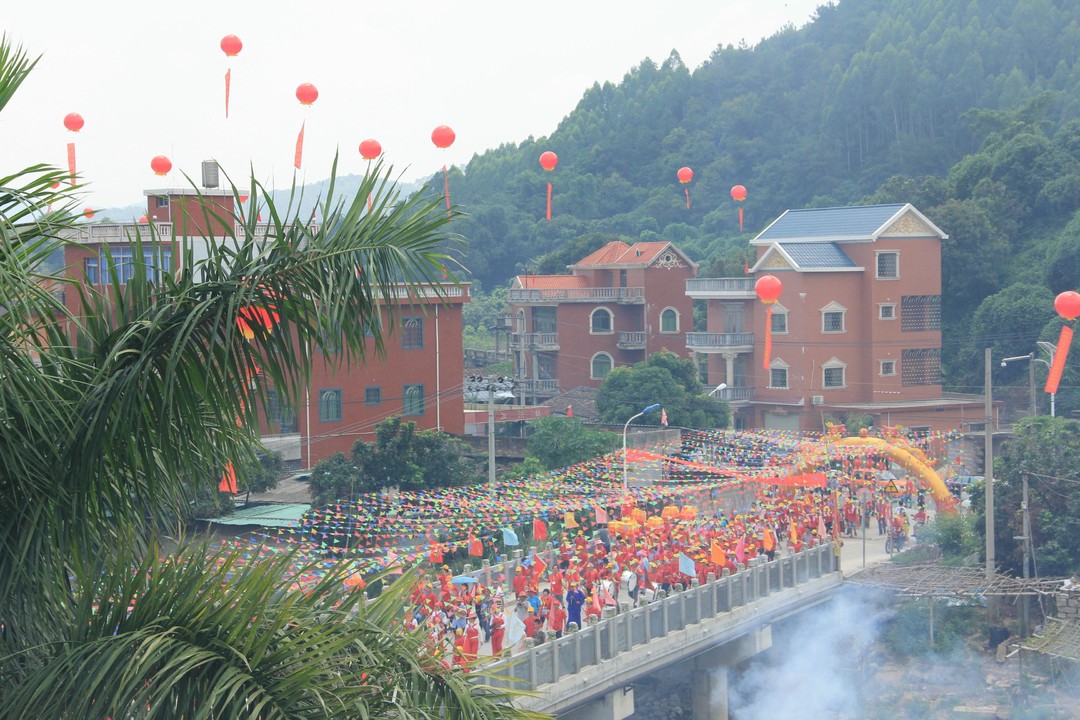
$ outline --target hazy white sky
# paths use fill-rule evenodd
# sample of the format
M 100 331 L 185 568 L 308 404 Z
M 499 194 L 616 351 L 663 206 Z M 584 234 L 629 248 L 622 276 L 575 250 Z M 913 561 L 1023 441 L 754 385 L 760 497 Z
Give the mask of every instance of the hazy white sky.
M 540 2 L 481 0 L 353 0 L 290 2 L 279 0 L 188 0 L 169 4 L 128 0 L 55 0 L 51 2 L 10 2 L 0 13 L 0 31 L 42 60 L 0 117 L 0 175 L 40 161 L 66 167 L 66 143 L 75 141 L 79 170 L 90 184 L 85 204 L 96 208 L 141 203 L 143 188 L 186 185 L 181 171 L 198 178 L 201 160 L 215 158 L 235 180 L 244 181 L 250 164 L 260 180 L 278 187 L 289 187 L 297 132 L 306 119 L 302 183 L 327 178 L 335 149 L 340 151 L 340 174 L 363 172 L 358 146 L 365 137 L 378 139 L 387 158 L 408 180 L 432 174 L 445 163 L 463 164 L 486 149 L 550 134 L 594 82 L 617 81 L 647 56 L 659 63 L 675 48 L 691 70 L 701 65 L 720 44 L 756 43 L 789 23 L 801 28 L 827 0 L 547 0 Z M 437 150 L 430 140 L 433 127 L 451 125 L 458 137 L 449 150 Z M 313 107 L 303 108 L 293 93 L 304 81 L 314 84 L 321 94 Z M 222 36 L 236 33 L 245 45 L 238 57 L 227 58 L 218 46 Z M 173 171 L 166 179 L 153 175 L 149 160 L 160 153 L 172 159 Z M 78 135 L 64 130 L 63 117 L 74 110 L 86 119 Z M 224 117 L 224 74 L 232 68 L 230 117 Z

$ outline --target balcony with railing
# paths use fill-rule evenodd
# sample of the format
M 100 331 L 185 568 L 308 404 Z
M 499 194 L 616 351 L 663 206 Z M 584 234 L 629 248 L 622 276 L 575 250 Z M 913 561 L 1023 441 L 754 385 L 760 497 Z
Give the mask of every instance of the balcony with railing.
M 89 245 L 134 242 L 137 236 L 144 241 L 150 240 L 152 236 L 150 223 L 85 223 L 61 231 L 60 236 L 76 243 Z M 153 226 L 158 238 L 171 240 L 173 229 L 172 223 L 164 222 L 154 222 Z
M 560 347 L 558 341 L 557 333 L 553 332 L 547 332 L 545 333 L 512 333 L 510 337 L 510 348 L 514 350 L 524 349 L 529 351 L 548 352 L 560 351 Z
M 752 350 L 754 343 L 754 333 L 750 332 L 717 333 L 705 332 L 693 332 L 686 335 L 686 345 L 687 349 L 699 352 L 711 352 L 730 351 L 743 352 Z
M 755 387 L 727 387 L 712 394 L 719 399 L 735 403 L 753 400 Z
M 515 378 L 515 385 L 525 394 L 530 395 L 553 396 L 560 392 L 559 380 L 554 379 Z
M 644 331 L 635 331 L 631 332 L 618 332 L 617 348 L 625 350 L 644 350 L 646 347 L 646 335 Z
M 588 303 L 645 304 L 644 287 L 603 287 L 601 288 L 541 288 L 537 289 L 519 288 L 509 290 L 509 300 L 510 304 L 551 303 L 566 303 L 573 302 Z
M 733 278 L 695 278 L 686 280 L 685 294 L 695 299 L 752 299 L 756 297 L 754 286 L 756 279 L 752 277 L 737 277 Z

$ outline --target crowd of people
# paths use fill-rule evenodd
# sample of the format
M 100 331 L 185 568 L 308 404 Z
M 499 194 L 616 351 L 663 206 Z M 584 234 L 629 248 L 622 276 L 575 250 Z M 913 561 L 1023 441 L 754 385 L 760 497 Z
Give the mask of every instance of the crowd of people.
M 470 575 L 454 576 L 448 564 L 424 570 L 412 594 L 405 620 L 410 628 L 425 632 L 429 650 L 444 662 L 467 667 L 482 655 L 499 656 L 520 647 L 527 637 L 540 642 L 601 617 L 606 607 L 618 613 L 622 603 L 636 604 L 661 592 L 737 571 L 758 555 L 770 559 L 789 549 L 794 552 L 828 541 L 839 545 L 844 523 L 852 516 L 861 523 L 861 509 L 854 492 L 825 488 L 772 488 L 762 485 L 754 502 L 744 509 L 665 507 L 660 515 L 648 515 L 631 501 L 616 510 L 606 526 L 587 538 L 583 532 L 566 531 L 553 538 L 549 549 L 527 553 L 508 575 L 496 573 L 487 584 Z M 893 523 L 892 503 L 880 494 L 870 513 Z

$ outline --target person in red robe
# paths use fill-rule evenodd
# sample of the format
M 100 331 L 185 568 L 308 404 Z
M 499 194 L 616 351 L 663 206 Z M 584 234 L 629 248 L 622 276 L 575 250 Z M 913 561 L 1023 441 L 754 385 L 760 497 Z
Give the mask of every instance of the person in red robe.
M 500 608 L 494 608 L 491 620 L 491 642 L 492 656 L 497 657 L 502 654 L 505 635 L 505 618 Z
M 453 665 L 459 667 L 464 667 L 465 661 L 464 647 L 465 643 L 464 631 L 459 629 L 455 632 L 455 636 L 453 642 Z
M 464 634 L 463 653 L 465 658 L 465 662 L 470 664 L 475 662 L 478 658 L 480 630 L 478 624 L 478 617 L 474 614 L 469 614 L 468 621 Z

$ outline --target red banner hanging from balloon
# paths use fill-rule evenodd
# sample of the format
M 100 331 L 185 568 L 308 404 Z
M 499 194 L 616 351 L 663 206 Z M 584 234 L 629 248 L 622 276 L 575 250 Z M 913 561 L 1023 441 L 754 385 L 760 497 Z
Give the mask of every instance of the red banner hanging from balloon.
M 71 185 L 74 186 L 76 182 L 76 158 L 75 145 L 72 141 L 67 144 L 67 158 L 70 180 Z
M 782 282 L 773 275 L 764 275 L 755 282 L 755 291 L 760 300 L 767 305 L 763 365 L 764 369 L 769 370 L 771 361 L 771 333 L 772 305 L 777 302 L 782 290 Z
M 450 147 L 456 139 L 456 135 L 452 128 L 446 125 L 440 125 L 433 130 L 431 136 L 432 141 L 435 146 L 440 149 L 445 149 Z M 443 168 L 444 182 L 444 194 L 446 203 L 448 218 L 452 217 L 447 165 L 444 164 Z
M 296 142 L 294 158 L 294 166 L 296 169 L 300 169 L 302 164 L 302 157 L 304 136 L 306 121 L 304 121 L 299 132 Z
M 231 68 L 225 74 L 225 114 L 226 120 L 229 116 L 229 107 L 231 83 Z

